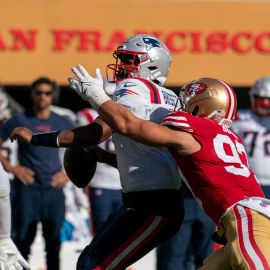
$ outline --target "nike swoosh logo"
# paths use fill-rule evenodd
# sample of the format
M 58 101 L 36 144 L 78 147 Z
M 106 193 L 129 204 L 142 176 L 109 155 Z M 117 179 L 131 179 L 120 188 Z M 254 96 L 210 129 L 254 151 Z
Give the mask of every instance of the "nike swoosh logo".
M 128 87 L 126 88 L 136 86 L 136 84 L 128 83 L 124 83 L 123 87 Z

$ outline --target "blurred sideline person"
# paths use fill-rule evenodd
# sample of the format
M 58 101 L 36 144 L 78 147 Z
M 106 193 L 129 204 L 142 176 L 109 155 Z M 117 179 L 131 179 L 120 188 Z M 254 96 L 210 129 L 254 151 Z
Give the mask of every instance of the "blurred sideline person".
M 269 247 L 270 231 L 270 200 L 267 200 L 253 172 L 249 169 L 244 146 L 240 137 L 230 129 L 231 122 L 235 117 L 237 102 L 234 92 L 226 82 L 211 78 L 202 78 L 186 84 L 181 90 L 179 97 L 181 101 L 183 110 L 169 114 L 163 120 L 161 126 L 136 117 L 124 107 L 110 100 L 96 78 L 91 77 L 85 70 L 76 77 L 82 83 L 82 87 L 73 88 L 80 96 L 89 102 L 93 107 L 97 109 L 100 115 L 116 132 L 146 144 L 158 147 L 167 146 L 174 157 L 181 171 L 183 178 L 208 215 L 219 226 L 215 235 L 217 241 L 225 245 L 206 258 L 200 270 L 255 269 L 270 269 L 270 251 Z
M 47 270 L 59 270 L 60 232 L 63 224 L 65 211 L 64 201 L 63 186 L 67 183 L 68 178 L 62 169 L 59 157 L 59 151 L 56 149 L 50 149 L 42 147 L 34 147 L 19 141 L 18 146 L 18 150 L 19 166 L 12 166 L 7 160 L 3 159 L 2 163 L 5 169 L 15 175 L 14 186 L 15 194 L 12 209 L 16 218 L 14 221 L 14 241 L 23 256 L 27 259 L 30 252 L 30 248 L 36 234 L 38 221 L 42 223 L 42 230 L 45 242 Z M 73 127 L 72 123 L 65 118 L 52 112 L 50 108 L 55 83 L 46 77 L 42 77 L 34 81 L 31 86 L 31 91 L 32 107 L 21 113 L 15 115 L 8 121 L 4 124 L 0 130 L 0 135 L 1 141 L 5 141 L 16 126 L 24 125 L 37 133 L 49 132 L 60 129 L 67 129 Z
M 123 206 L 114 214 L 110 216 L 97 232 L 89 246 L 84 249 L 79 258 L 77 264 L 77 270 L 106 269 L 122 270 L 141 258 L 160 243 L 175 234 L 180 227 L 184 213 L 183 204 L 180 192 L 181 181 L 176 163 L 167 149 L 148 146 L 135 142 L 124 136 L 112 132 L 111 128 L 101 119 L 97 118 L 92 124 L 74 129 L 52 134 L 48 134 L 44 137 L 33 135 L 29 129 L 23 128 L 15 129 L 11 138 L 17 138 L 29 143 L 54 147 L 84 147 L 100 143 L 112 136 L 116 151 L 117 161 L 123 193 Z M 112 70 L 114 80 L 118 84 L 112 96 L 116 102 L 125 106 L 133 113 L 139 117 L 146 120 L 160 123 L 163 117 L 178 106 L 178 97 L 170 90 L 162 87 L 166 80 L 171 62 L 170 53 L 164 44 L 156 38 L 146 35 L 136 35 L 127 39 L 124 43 L 120 45 L 114 53 L 116 64 L 107 65 L 108 70 Z M 86 80 L 82 83 L 74 79 L 69 79 L 70 85 L 73 89 L 77 87 L 85 86 Z M 76 78 L 84 69 L 80 66 L 72 69 Z M 99 69 L 97 71 L 99 86 L 103 88 L 103 82 Z
M 80 243 L 85 244 L 90 242 L 92 238 L 89 228 L 89 211 L 90 207 L 89 205 L 88 198 L 85 193 L 81 188 L 77 188 L 73 183 L 69 182 L 64 186 L 65 204 L 65 218 L 64 225 L 61 232 L 61 241 L 75 241 Z
M 238 116 L 237 121 L 235 121 L 232 127 L 235 132 L 240 135 L 246 148 L 250 167 L 254 172 L 267 198 L 270 198 L 270 166 L 269 168 L 270 160 L 270 77 L 262 77 L 256 81 L 254 85 L 250 88 L 251 109 L 241 110 L 238 111 Z
M 98 162 L 95 174 L 89 185 L 88 190 L 89 201 L 91 209 L 91 223 L 93 235 L 97 231 L 110 215 L 112 214 L 122 206 L 122 192 L 119 173 L 117 169 L 107 164 Z M 97 118 L 98 114 L 95 110 L 89 108 L 85 108 L 77 113 L 78 121 L 79 125 L 83 126 L 92 123 Z M 111 137 L 99 145 L 103 149 L 110 152 L 115 152 L 115 148 Z
M 160 244 L 157 249 L 157 253 L 156 270 L 190 270 L 197 269 L 203 265 L 203 260 L 213 252 L 213 241 L 211 238 L 215 230 L 215 226 L 213 222 L 204 212 L 202 208 L 183 182 L 182 192 L 185 210 L 185 214 L 183 222 L 180 229 L 174 236 Z
M 10 191 L 9 176 L 4 170 L 1 163 L 0 161 L 0 270 L 15 270 L 30 269 L 29 265 L 21 255 L 13 242 L 10 237 L 11 229 L 11 211 L 9 195 Z

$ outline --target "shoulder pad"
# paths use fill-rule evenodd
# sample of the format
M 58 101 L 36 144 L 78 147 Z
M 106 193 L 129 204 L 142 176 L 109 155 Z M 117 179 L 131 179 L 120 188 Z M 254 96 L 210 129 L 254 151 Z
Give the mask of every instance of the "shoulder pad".
M 161 124 L 161 125 L 172 126 L 173 126 L 178 129 L 181 130 L 191 133 L 193 132 L 193 130 L 189 122 L 191 115 L 187 113 L 182 111 L 177 111 L 179 112 L 175 112 L 171 113 L 164 118 Z
M 158 88 L 159 86 L 149 80 L 142 78 L 134 78 L 134 79 L 139 81 L 144 88 L 147 89 L 147 90 L 150 95 L 150 97 L 151 103 L 156 104 L 160 104 L 162 103 L 161 100 L 159 88 Z

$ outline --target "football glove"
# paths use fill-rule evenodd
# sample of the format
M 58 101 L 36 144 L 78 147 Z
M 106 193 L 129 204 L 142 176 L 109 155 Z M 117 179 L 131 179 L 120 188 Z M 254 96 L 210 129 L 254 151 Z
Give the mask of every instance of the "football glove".
M 0 270 L 15 270 L 30 269 L 29 265 L 25 259 L 22 256 L 13 242 L 10 238 L 0 239 Z
M 91 76 L 80 64 L 75 67 L 70 68 L 75 76 L 75 78 L 70 78 L 68 79 L 70 88 L 72 89 L 78 94 L 85 100 L 89 102 L 95 109 L 98 109 L 100 106 L 102 104 L 110 99 L 106 94 L 103 88 L 103 80 L 101 74 L 100 69 L 96 68 L 96 78 Z
M 103 84 L 103 88 L 105 92 L 108 96 L 112 96 L 115 91 L 116 87 L 116 83 L 109 82 L 106 80 L 104 80 Z

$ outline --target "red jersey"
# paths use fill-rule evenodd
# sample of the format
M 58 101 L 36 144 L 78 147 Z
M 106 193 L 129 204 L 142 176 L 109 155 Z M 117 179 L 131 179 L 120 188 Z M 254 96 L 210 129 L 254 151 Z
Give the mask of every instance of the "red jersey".
M 264 197 L 262 190 L 253 172 L 249 169 L 245 149 L 239 136 L 226 127 L 206 118 L 198 117 L 180 111 L 169 114 L 163 121 L 161 125 L 172 126 L 177 129 L 191 133 L 194 138 L 200 143 L 201 149 L 193 154 L 185 156 L 178 154 L 177 150 L 173 149 L 171 151 L 188 185 L 197 199 L 200 201 L 206 213 L 217 223 L 224 212 L 231 206 L 241 200 L 251 196 Z

